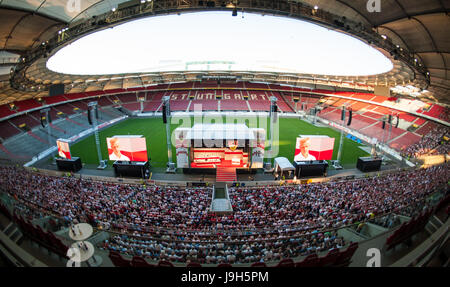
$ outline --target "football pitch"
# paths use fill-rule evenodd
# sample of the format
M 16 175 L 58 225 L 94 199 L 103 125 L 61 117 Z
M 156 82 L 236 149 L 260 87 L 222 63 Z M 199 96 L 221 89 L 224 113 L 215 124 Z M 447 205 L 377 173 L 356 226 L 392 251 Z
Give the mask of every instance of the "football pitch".
M 166 134 L 166 129 L 161 118 L 131 118 L 105 129 L 99 132 L 100 144 L 103 160 L 108 158 L 106 138 L 116 135 L 143 135 L 146 139 L 147 150 L 150 161 L 152 167 L 159 168 L 165 168 L 168 161 Z M 340 138 L 340 132 L 327 127 L 317 127 L 302 120 L 295 118 L 279 118 L 274 125 L 278 125 L 279 136 L 279 140 L 274 143 L 274 150 L 278 149 L 278 153 L 274 157 L 281 156 L 293 161 L 295 149 L 296 139 L 299 135 L 326 135 L 335 138 L 333 160 L 337 158 Z M 71 150 L 72 156 L 80 157 L 83 163 L 90 165 L 99 165 L 94 134 L 72 145 Z M 358 157 L 370 155 L 360 148 L 362 145 L 344 137 L 344 144 L 342 153 L 341 164 L 347 168 L 354 168 L 356 164 Z M 201 122 L 206 123 L 244 123 L 251 128 L 256 127 L 269 129 L 268 118 L 227 118 L 219 116 L 220 117 L 204 117 Z M 192 117 L 184 116 L 186 117 L 172 117 L 171 126 L 171 131 L 181 126 L 186 127 L 190 127 L 199 120 Z M 175 154 L 175 149 L 172 144 L 172 161 L 176 162 Z M 111 167 L 113 162 L 111 160 L 107 165 Z

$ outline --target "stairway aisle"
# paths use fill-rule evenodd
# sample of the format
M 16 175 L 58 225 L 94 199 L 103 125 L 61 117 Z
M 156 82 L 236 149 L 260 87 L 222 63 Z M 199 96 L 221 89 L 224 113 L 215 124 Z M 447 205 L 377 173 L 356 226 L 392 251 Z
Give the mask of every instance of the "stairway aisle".
M 237 179 L 236 172 L 236 168 L 230 167 L 217 167 L 216 172 L 216 182 L 235 182 Z

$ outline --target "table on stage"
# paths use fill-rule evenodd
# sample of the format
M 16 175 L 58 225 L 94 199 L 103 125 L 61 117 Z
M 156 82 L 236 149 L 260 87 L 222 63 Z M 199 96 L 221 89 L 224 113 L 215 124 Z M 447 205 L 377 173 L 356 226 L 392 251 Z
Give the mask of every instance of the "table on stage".
M 88 241 L 83 241 L 79 242 L 76 242 L 71 245 L 71 248 L 79 250 L 79 259 L 80 263 L 85 261 L 89 268 L 90 267 L 96 267 L 101 265 L 102 263 L 102 259 L 100 256 L 94 255 L 95 249 L 93 245 L 93 244 Z
M 69 234 L 70 238 L 76 241 L 82 241 L 88 238 L 92 235 L 93 231 L 93 230 L 92 226 L 86 223 L 81 223 L 74 225 L 73 228 L 69 228 Z
M 95 249 L 92 243 L 88 241 L 83 241 L 89 238 L 93 233 L 93 229 L 91 225 L 87 223 L 79 223 L 70 228 L 69 229 L 69 235 L 72 240 L 78 241 L 71 245 L 71 247 L 80 251 L 80 257 L 79 259 L 80 263 L 86 261 L 86 264 L 90 267 L 96 267 L 101 265 L 103 260 L 100 256 L 94 255 Z

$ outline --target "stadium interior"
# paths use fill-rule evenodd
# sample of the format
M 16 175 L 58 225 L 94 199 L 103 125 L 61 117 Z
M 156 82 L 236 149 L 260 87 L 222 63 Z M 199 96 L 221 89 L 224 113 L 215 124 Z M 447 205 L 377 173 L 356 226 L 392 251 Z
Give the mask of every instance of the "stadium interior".
M 383 259 L 375 266 L 390 267 L 449 267 L 450 157 L 449 64 L 449 1 L 391 0 L 367 1 L 331 0 L 228 1 L 166 0 L 18 1 L 2 0 L 0 7 L 0 51 L 0 266 L 31 267 L 99 266 L 104 267 L 368 267 L 368 250 L 377 249 Z M 47 67 L 47 62 L 59 51 L 88 35 L 139 19 L 198 12 L 227 12 L 230 20 L 247 14 L 280 16 L 306 22 L 356 38 L 382 54 L 392 63 L 392 69 L 382 74 L 345 76 L 288 72 L 276 68 L 272 71 L 216 69 L 230 64 L 220 58 L 197 62 L 198 69 L 106 74 L 72 74 L 56 72 Z M 330 156 L 293 160 L 303 154 L 303 138 L 332 137 L 331 147 L 311 148 L 316 154 L 330 152 Z M 135 138 L 130 150 L 116 152 L 114 144 L 122 137 Z M 213 130 L 195 133 L 198 118 L 209 121 Z M 198 139 L 219 141 L 217 145 L 195 144 Z M 255 117 L 265 124 L 262 129 L 252 125 Z M 232 128 L 217 123 L 232 118 Z M 188 119 L 189 124 L 181 125 L 177 118 Z M 364 159 L 379 166 L 364 166 Z M 308 164 L 319 169 L 307 172 Z M 237 132 L 240 123 L 247 126 Z

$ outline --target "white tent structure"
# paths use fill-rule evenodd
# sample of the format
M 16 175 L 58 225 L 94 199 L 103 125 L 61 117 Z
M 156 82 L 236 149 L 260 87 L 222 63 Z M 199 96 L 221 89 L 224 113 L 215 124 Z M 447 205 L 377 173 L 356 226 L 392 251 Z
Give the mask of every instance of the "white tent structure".
M 293 177 L 295 173 L 295 168 L 292 164 L 287 158 L 283 157 L 276 157 L 274 161 L 275 169 L 274 167 L 274 172 L 281 177 L 285 176 L 286 179 L 293 178 Z

